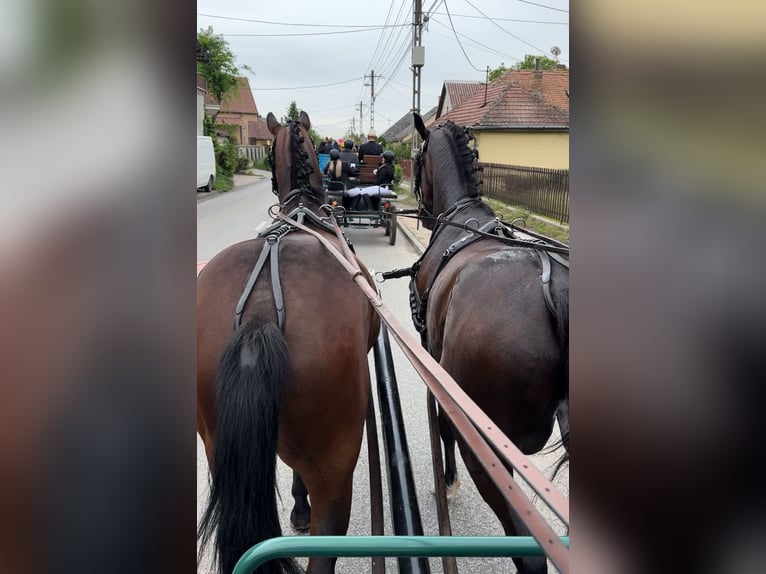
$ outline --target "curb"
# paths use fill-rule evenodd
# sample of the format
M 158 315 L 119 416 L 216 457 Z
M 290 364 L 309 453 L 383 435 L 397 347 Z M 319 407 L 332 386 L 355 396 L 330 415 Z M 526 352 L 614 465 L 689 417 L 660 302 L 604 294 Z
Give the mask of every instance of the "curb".
M 402 233 L 407 240 L 418 253 L 418 255 L 422 255 L 427 247 L 421 243 L 422 242 L 414 236 L 408 228 L 397 219 L 397 225 L 399 229 L 400 233 Z

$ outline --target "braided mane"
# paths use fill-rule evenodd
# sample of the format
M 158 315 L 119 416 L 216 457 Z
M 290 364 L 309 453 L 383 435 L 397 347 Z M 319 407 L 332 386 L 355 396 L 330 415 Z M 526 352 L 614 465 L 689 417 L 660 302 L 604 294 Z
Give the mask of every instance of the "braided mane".
M 294 120 L 290 120 L 287 125 L 290 131 L 291 151 L 293 159 L 291 168 L 292 172 L 291 177 L 296 183 L 296 188 L 301 190 L 301 195 L 307 196 L 311 200 L 322 205 L 325 201 L 324 194 L 322 189 L 317 190 L 311 187 L 310 178 L 314 171 L 313 167 L 309 161 L 309 155 L 303 146 L 305 139 L 300 132 L 300 124 Z
M 459 162 L 463 169 L 463 174 L 470 196 L 475 197 L 480 195 L 480 191 L 479 186 L 481 182 L 475 174 L 480 169 L 476 166 L 474 153 L 468 146 L 468 142 L 474 138 L 469 134 L 468 129 L 457 125 L 449 119 L 441 128 L 446 130 L 452 138 L 455 145 L 455 151 Z

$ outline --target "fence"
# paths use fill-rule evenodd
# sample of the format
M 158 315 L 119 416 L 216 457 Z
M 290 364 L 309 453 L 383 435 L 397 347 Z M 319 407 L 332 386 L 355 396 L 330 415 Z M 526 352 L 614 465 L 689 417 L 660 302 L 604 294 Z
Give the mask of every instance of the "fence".
M 412 181 L 412 160 L 408 158 L 409 159 L 396 159 L 397 163 L 401 165 L 403 174 L 403 178 Z
M 483 169 L 479 176 L 483 180 L 482 191 L 484 197 L 523 208 L 529 211 L 555 219 L 563 223 L 569 223 L 569 171 L 562 169 L 551 169 L 487 163 L 482 163 Z
M 267 157 L 268 153 L 268 148 L 264 145 L 237 145 L 237 154 L 241 157 L 246 157 L 252 161 L 260 161 Z

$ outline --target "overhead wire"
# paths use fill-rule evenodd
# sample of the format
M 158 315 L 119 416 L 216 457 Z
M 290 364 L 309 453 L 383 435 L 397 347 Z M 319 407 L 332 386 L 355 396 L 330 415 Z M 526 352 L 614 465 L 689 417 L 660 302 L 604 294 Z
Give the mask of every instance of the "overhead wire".
M 448 8 L 446 1 L 444 1 L 445 10 L 447 13 L 450 23 L 453 32 L 456 40 L 465 58 L 468 62 L 471 67 L 477 71 L 481 72 L 485 71 L 476 67 L 472 62 L 468 56 L 462 44 L 454 27 Z
M 523 59 L 513 55 L 503 52 L 479 42 L 461 33 L 458 33 L 463 39 L 473 45 L 474 48 L 497 55 L 510 58 L 517 61 L 523 61 Z M 433 17 L 431 21 L 449 30 L 450 30 L 450 27 Z M 436 32 L 429 32 L 433 34 L 452 40 L 452 38 Z
M 291 37 L 314 36 L 331 35 L 357 33 L 361 33 L 378 30 L 384 28 L 381 26 L 367 28 L 348 30 L 340 30 L 331 32 L 295 33 L 267 34 L 243 33 L 223 33 L 222 36 L 227 37 Z
M 350 79 L 332 83 L 316 85 L 302 86 L 285 87 L 273 88 L 251 88 L 252 91 L 270 91 L 291 90 L 304 89 L 321 88 L 339 85 L 359 81 L 360 77 Z
M 207 14 L 201 13 L 197 13 L 197 16 L 201 16 L 210 18 L 219 19 L 274 25 L 301 27 L 342 28 L 359 28 L 380 27 L 380 24 L 367 24 L 363 25 L 355 24 L 321 24 L 299 23 L 281 22 L 233 17 Z
M 377 69 L 381 72 L 387 59 L 390 55 L 391 51 L 385 54 L 382 52 L 378 52 L 378 46 L 390 46 L 394 45 L 398 42 L 404 27 L 407 14 L 403 11 L 407 5 L 407 0 L 401 0 L 398 12 L 394 20 L 394 24 L 399 25 L 401 20 L 401 26 L 397 32 L 396 38 L 394 40 L 394 28 L 390 27 L 386 30 L 382 31 L 378 44 L 368 67 L 370 71 Z M 368 91 L 365 90 L 364 82 L 360 88 L 360 101 L 370 101 L 371 97 Z M 394 2 L 391 2 L 389 9 L 389 15 L 392 11 Z M 384 43 L 383 39 L 387 31 L 389 36 Z
M 531 20 L 525 19 L 502 18 L 494 17 L 490 17 L 492 20 L 522 23 L 524 23 L 554 25 L 564 25 L 568 26 L 569 22 Z M 451 13 L 453 18 L 459 18 L 480 19 L 485 18 L 482 16 Z M 431 15 L 446 15 L 446 12 L 431 12 Z
M 569 13 L 569 11 L 545 5 L 532 2 L 528 0 L 517 0 L 520 2 L 537 6 L 552 10 L 553 10 L 565 13 Z
M 477 12 L 499 29 L 512 37 L 525 44 L 533 48 L 542 54 L 546 54 L 546 51 L 528 42 L 522 38 L 512 33 L 503 27 L 498 24 L 492 19 L 485 14 L 469 0 L 464 0 L 467 4 L 474 8 Z

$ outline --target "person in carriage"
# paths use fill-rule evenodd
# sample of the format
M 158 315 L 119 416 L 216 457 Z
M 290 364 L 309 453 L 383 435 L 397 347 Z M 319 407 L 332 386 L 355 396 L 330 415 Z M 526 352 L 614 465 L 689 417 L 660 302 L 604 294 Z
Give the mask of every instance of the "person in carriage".
M 340 152 L 340 157 L 341 161 L 349 164 L 350 172 L 354 175 L 356 175 L 358 171 L 359 161 L 359 156 L 354 150 L 354 142 L 350 139 L 344 140 L 343 148 Z
M 377 136 L 374 131 L 370 131 L 367 136 L 368 141 L 360 146 L 359 151 L 359 157 L 363 160 L 365 155 L 371 155 L 380 156 L 383 152 L 383 148 L 380 143 L 377 142 Z
M 347 190 L 346 194 L 352 198 L 351 203 L 351 209 L 357 211 L 376 211 L 379 209 L 380 193 L 390 193 L 395 177 L 395 170 L 394 163 L 395 157 L 392 151 L 388 150 L 382 153 L 383 164 L 372 172 L 376 175 L 376 185 L 364 187 L 357 187 Z
M 330 159 L 324 169 L 324 174 L 329 176 L 328 190 L 345 190 L 349 185 L 350 180 L 355 174 L 349 163 L 342 160 L 340 151 L 336 149 L 331 149 L 329 153 Z

